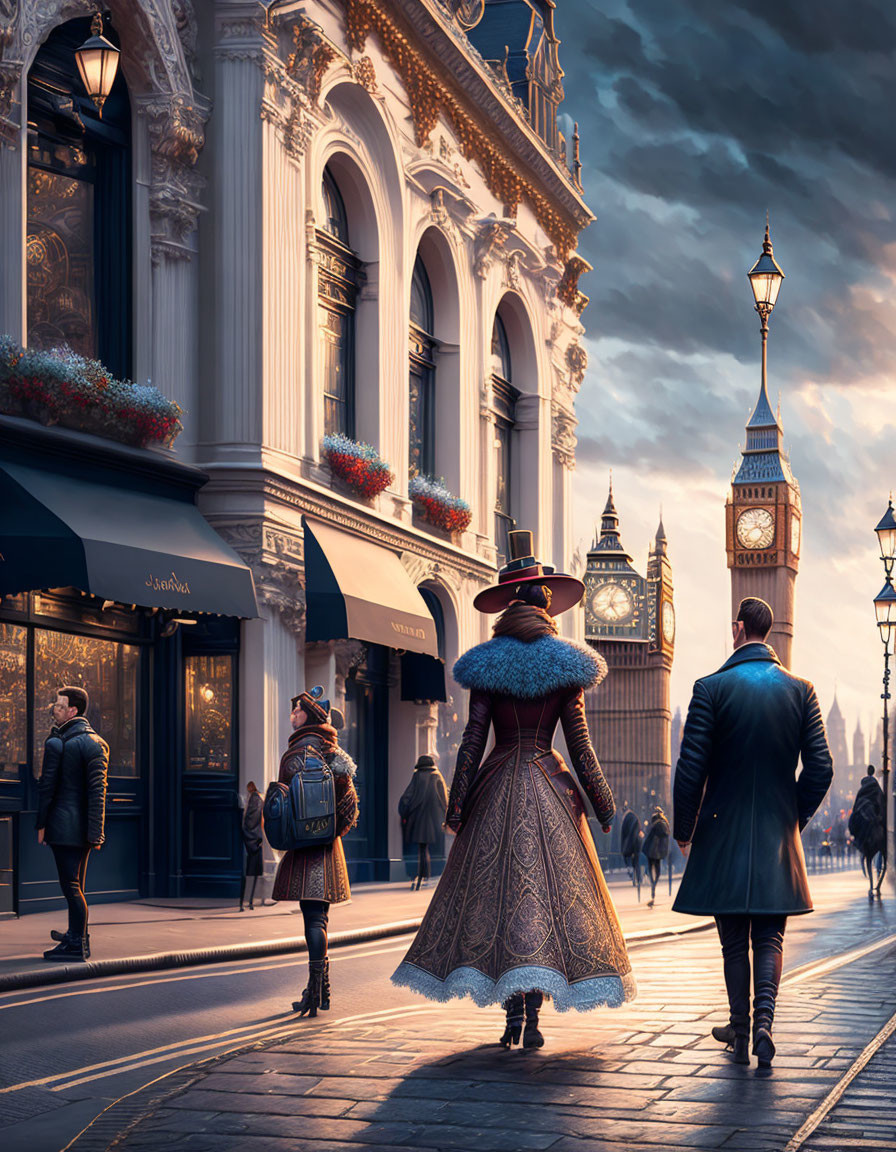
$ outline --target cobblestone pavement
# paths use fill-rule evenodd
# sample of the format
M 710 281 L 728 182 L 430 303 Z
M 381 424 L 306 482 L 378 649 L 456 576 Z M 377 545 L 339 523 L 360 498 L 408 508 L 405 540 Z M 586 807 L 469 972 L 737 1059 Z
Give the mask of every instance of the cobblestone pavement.
M 851 1084 L 835 1107 L 802 1146 L 801 1152 L 840 1152 L 843 1148 L 853 1152 L 875 1152 L 896 1147 L 896 1036 L 891 1036 Z
M 500 1009 L 477 1010 L 467 1002 L 436 1005 L 419 1000 L 337 1021 L 298 1021 L 284 1041 L 245 1049 L 178 1073 L 115 1106 L 71 1147 L 74 1152 L 165 1148 L 177 1152 L 398 1152 L 414 1149 L 513 1152 L 548 1149 L 552 1152 L 619 1152 L 623 1149 L 725 1149 L 734 1152 L 780 1152 L 896 1009 L 896 941 L 858 934 L 847 941 L 837 935 L 836 924 L 818 920 L 827 953 L 840 953 L 825 963 L 816 946 L 809 963 L 785 973 L 776 1023 L 778 1054 L 770 1074 L 731 1064 L 708 1032 L 726 1017 L 718 943 L 711 932 L 636 950 L 632 955 L 640 991 L 638 999 L 618 1010 L 562 1015 L 547 1010 L 542 1018 L 547 1047 L 537 1052 L 503 1051 L 495 1044 L 503 1023 Z M 896 1123 L 892 1107 L 875 1111 L 872 1143 L 854 1144 L 841 1136 L 884 1085 L 891 1100 L 896 1084 L 892 1043 L 878 1053 L 805 1150 L 896 1147 Z

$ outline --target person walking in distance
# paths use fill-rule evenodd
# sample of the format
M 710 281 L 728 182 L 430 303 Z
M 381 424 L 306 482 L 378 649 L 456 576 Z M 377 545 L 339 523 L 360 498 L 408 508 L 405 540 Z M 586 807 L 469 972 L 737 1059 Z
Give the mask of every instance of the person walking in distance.
M 351 895 L 346 861 L 341 839 L 357 822 L 359 805 L 354 783 L 356 768 L 352 758 L 337 744 L 337 731 L 344 723 L 342 715 L 323 698 L 323 688 L 317 687 L 292 698 L 291 724 L 293 731 L 280 763 L 279 781 L 287 785 L 308 761 L 324 761 L 332 772 L 335 788 L 335 839 L 329 843 L 287 851 L 279 863 L 272 895 L 274 901 L 299 901 L 304 921 L 304 932 L 309 958 L 309 979 L 300 999 L 293 1003 L 293 1010 L 304 1016 L 316 1017 L 318 1008 L 326 1010 L 330 1007 L 329 963 L 327 957 L 329 904 L 349 901 Z
M 58 687 L 52 710 L 54 724 L 45 744 L 36 824 L 38 842 L 52 848 L 62 892 L 68 906 L 68 928 L 65 933 L 51 932 L 58 945 L 42 954 L 49 961 L 85 961 L 89 958 L 88 909 L 85 893 L 87 867 L 91 849 L 99 850 L 104 840 L 104 820 L 110 747 L 90 726 L 85 714 L 89 704 L 88 694 L 82 687 Z
M 244 901 L 247 878 L 251 876 L 252 880 L 249 899 L 249 909 L 254 910 L 254 899 L 258 878 L 263 875 L 264 869 L 263 858 L 262 817 L 263 803 L 254 782 L 250 781 L 247 785 L 247 800 L 241 826 L 241 831 L 245 852 L 245 867 L 242 879 L 240 902 L 240 912 L 244 911 Z
M 732 626 L 734 653 L 718 671 L 696 681 L 689 707 L 674 784 L 674 836 L 688 862 L 672 908 L 682 913 L 715 917 L 720 938 L 730 1013 L 728 1026 L 712 1028 L 714 1038 L 730 1046 L 735 1063 L 749 1064 L 751 941 L 753 978 L 752 1051 L 762 1068 L 769 1067 L 775 1052 L 772 1027 L 783 961 L 783 940 L 788 916 L 813 911 L 800 834 L 821 803 L 833 779 L 832 760 L 816 693 L 812 684 L 787 672 L 765 640 L 774 622 L 770 606 L 759 598 L 744 598 Z
M 448 801 L 448 793 L 446 784 L 432 757 L 426 754 L 418 757 L 411 781 L 399 801 L 399 815 L 402 821 L 405 841 L 409 844 L 416 844 L 418 848 L 418 859 L 417 874 L 411 884 L 412 890 L 418 890 L 429 881 L 431 869 L 429 847 L 442 836 Z
M 644 837 L 642 849 L 643 853 L 647 859 L 651 891 L 651 897 L 647 907 L 653 907 L 655 903 L 657 884 L 661 876 L 663 862 L 668 856 L 671 831 L 668 821 L 661 807 L 657 805 L 654 810 L 648 830 Z

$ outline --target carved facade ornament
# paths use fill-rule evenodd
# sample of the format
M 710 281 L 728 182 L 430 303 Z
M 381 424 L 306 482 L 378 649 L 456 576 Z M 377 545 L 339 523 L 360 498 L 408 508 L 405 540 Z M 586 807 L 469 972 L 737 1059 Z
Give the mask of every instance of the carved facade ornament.
M 496 256 L 500 253 L 516 226 L 516 220 L 509 218 L 488 217 L 480 222 L 474 245 L 474 270 L 481 279 L 486 277 Z
M 485 0 L 439 0 L 440 4 L 444 7 L 465 32 L 476 26 L 480 21 L 484 12 Z
M 574 391 L 578 391 L 583 381 L 588 362 L 588 356 L 581 344 L 575 341 L 568 346 L 565 359 L 570 371 L 570 385 Z
M 521 269 L 520 264 L 524 254 L 521 250 L 517 249 L 512 251 L 508 254 L 505 266 L 505 286 L 514 290 L 519 290 L 521 286 Z
M 306 605 L 303 576 L 299 569 L 285 566 L 280 562 L 272 563 L 265 561 L 252 567 L 258 603 L 270 611 L 278 613 L 286 629 L 302 639 L 304 632 Z
M 477 163 L 490 190 L 512 216 L 523 198 L 528 201 L 539 223 L 561 253 L 566 255 L 575 248 L 578 225 L 559 208 L 555 199 L 541 192 L 523 176 L 507 154 L 506 147 L 489 120 L 470 104 L 461 87 L 440 69 L 414 43 L 415 35 L 398 24 L 393 9 L 383 0 L 343 0 L 346 38 L 352 50 L 363 52 L 369 34 L 376 34 L 384 55 L 399 76 L 407 94 L 419 147 L 425 147 L 441 115 L 451 127 L 463 155 Z
M 18 144 L 21 126 L 10 118 L 13 104 L 21 78 L 22 66 L 20 62 L 2 60 L 0 64 L 0 142 L 14 149 Z
M 370 56 L 364 55 L 353 66 L 353 74 L 356 81 L 371 94 L 376 94 L 378 90 L 377 85 L 376 72 Z
M 557 296 L 567 306 L 580 313 L 587 302 L 587 297 L 578 291 L 578 280 L 583 273 L 591 270 L 591 266 L 588 262 L 577 255 L 573 255 L 566 262 L 563 273 L 557 288 Z
M 553 457 L 570 470 L 575 469 L 575 452 L 577 444 L 575 432 L 578 422 L 573 411 L 555 400 L 552 404 L 552 431 L 551 440 Z
M 336 57 L 336 51 L 325 39 L 319 27 L 307 17 L 301 16 L 299 20 L 293 27 L 293 42 L 295 50 L 288 57 L 286 68 L 287 75 L 303 87 L 312 101 L 317 102 L 326 70 Z
M 152 182 L 149 199 L 152 228 L 152 252 L 155 263 L 163 256 L 175 258 L 191 258 L 191 250 L 185 243 L 197 226 L 199 214 L 204 210 L 201 200 L 206 181 L 194 168 L 205 140 L 205 125 L 211 108 L 205 101 L 201 107 L 181 95 L 152 97 L 138 102 L 138 110 L 146 119 L 152 152 Z

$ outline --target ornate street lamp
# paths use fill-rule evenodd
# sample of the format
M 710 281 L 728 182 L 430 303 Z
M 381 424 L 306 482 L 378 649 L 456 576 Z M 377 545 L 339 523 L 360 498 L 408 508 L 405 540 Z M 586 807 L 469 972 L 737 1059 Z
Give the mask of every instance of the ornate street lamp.
M 120 50 L 102 35 L 103 27 L 103 17 L 101 11 L 96 11 L 91 26 L 91 36 L 74 52 L 77 66 L 86 91 L 95 104 L 101 118 L 103 105 L 112 88 L 119 64 Z
M 768 319 L 775 305 L 784 274 L 774 257 L 767 218 L 762 254 L 753 267 L 747 274 L 755 300 L 755 309 L 761 318 L 762 360 L 762 389 L 767 390 L 767 353 Z
M 886 578 L 885 585 L 874 600 L 877 623 L 884 647 L 883 706 L 883 734 L 882 767 L 884 805 L 884 839 L 883 860 L 885 873 L 888 860 L 888 802 L 889 790 L 888 710 L 890 669 L 889 665 L 891 642 L 896 631 L 896 593 L 892 581 L 892 573 L 896 557 L 896 518 L 891 497 L 888 507 L 875 530 L 879 542 L 881 559 L 884 565 Z

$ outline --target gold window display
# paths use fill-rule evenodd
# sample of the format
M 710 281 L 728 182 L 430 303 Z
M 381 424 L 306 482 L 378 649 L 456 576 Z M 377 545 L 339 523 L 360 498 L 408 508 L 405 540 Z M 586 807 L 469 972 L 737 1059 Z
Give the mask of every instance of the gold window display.
M 66 345 L 90 359 L 97 354 L 94 293 L 93 186 L 85 180 L 31 166 L 29 170 L 28 191 L 28 225 L 26 249 L 28 314 L 28 345 L 40 349 L 50 349 Z M 61 152 L 76 158 L 81 155 L 78 149 L 55 147 L 54 158 Z
M 27 693 L 26 684 L 27 648 L 27 629 L 12 624 L 0 623 L 0 776 L 10 779 L 18 779 L 20 765 L 27 761 Z
M 184 681 L 187 749 L 186 771 L 229 773 L 233 765 L 233 657 L 229 655 L 193 655 L 186 657 Z
M 139 658 L 139 647 L 113 641 L 40 629 L 36 629 L 34 665 L 34 726 L 33 773 L 39 778 L 42 766 L 43 746 L 52 725 L 51 707 L 58 687 L 68 684 L 83 687 L 89 695 L 88 721 L 110 746 L 110 774 L 118 776 L 137 776 L 137 693 Z

